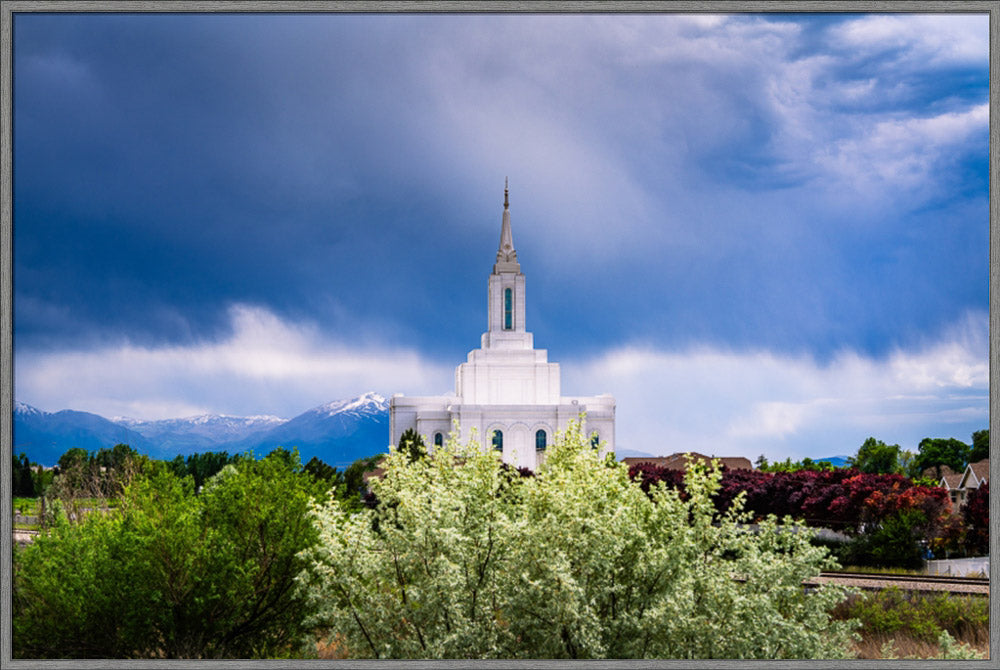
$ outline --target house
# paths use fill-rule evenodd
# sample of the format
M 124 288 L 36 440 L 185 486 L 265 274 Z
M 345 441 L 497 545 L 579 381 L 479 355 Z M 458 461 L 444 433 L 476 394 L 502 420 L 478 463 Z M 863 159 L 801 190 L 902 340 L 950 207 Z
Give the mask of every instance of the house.
M 646 463 L 669 469 L 678 470 L 686 469 L 687 457 L 706 463 L 717 458 L 721 465 L 730 470 L 753 470 L 754 468 L 750 460 L 744 457 L 722 457 L 708 456 L 695 452 L 675 453 L 671 455 L 662 457 L 627 457 L 622 460 L 626 465 L 630 466 Z
M 939 485 L 949 491 L 953 506 L 957 510 L 965 504 L 969 491 L 976 489 L 989 481 L 989 458 L 968 464 L 963 473 L 957 474 L 950 472 L 943 474 Z

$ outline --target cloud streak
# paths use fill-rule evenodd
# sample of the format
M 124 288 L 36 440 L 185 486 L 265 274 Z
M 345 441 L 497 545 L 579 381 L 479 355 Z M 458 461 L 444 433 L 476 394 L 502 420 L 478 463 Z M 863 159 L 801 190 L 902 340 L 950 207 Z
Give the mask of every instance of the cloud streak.
M 701 348 L 670 352 L 648 347 L 621 347 L 578 365 L 564 364 L 564 387 L 579 393 L 612 392 L 618 401 L 618 445 L 658 454 L 689 450 L 722 455 L 741 455 L 753 458 L 762 453 L 772 458 L 852 454 L 869 435 L 913 450 L 922 437 L 956 437 L 968 442 L 973 431 L 988 427 L 989 372 L 984 313 L 975 313 L 941 335 L 941 339 L 914 350 L 897 350 L 880 359 L 845 350 L 823 364 L 810 357 L 759 351 L 746 352 Z
M 205 413 L 244 414 L 278 414 L 287 418 L 316 405 L 373 390 L 384 392 L 444 392 L 451 383 L 452 368 L 424 360 L 414 350 L 366 348 L 326 339 L 313 323 L 286 323 L 264 308 L 237 304 L 230 309 L 232 335 L 219 341 L 183 346 L 154 347 L 127 345 L 90 350 L 49 353 L 31 352 L 17 355 L 15 384 L 17 399 L 50 410 L 70 408 L 112 416 L 158 419 Z
M 564 395 L 613 393 L 618 401 L 617 441 L 621 447 L 656 453 L 692 450 L 721 455 L 815 457 L 852 453 L 869 434 L 913 450 L 923 436 L 945 436 L 968 440 L 972 431 L 987 426 L 988 368 L 985 357 L 984 314 L 970 314 L 964 322 L 917 351 L 896 351 L 881 360 L 845 351 L 823 365 L 806 356 L 792 357 L 765 351 L 738 352 L 701 347 L 672 353 L 649 347 L 620 347 L 586 360 L 560 360 Z M 287 322 L 261 307 L 238 305 L 231 307 L 232 335 L 222 342 L 158 348 L 123 346 L 93 351 L 19 355 L 15 388 L 18 399 L 50 411 L 69 407 L 114 416 L 156 419 L 205 413 L 293 415 L 324 402 L 374 390 L 385 393 L 438 394 L 452 391 L 454 367 L 465 357 L 456 355 L 454 362 L 429 361 L 414 350 L 361 348 L 325 338 L 315 324 Z

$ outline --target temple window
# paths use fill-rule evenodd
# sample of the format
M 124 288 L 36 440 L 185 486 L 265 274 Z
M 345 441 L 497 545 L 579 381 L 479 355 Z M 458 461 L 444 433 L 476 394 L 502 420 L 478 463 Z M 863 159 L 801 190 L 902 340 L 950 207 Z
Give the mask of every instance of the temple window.
M 535 435 L 536 446 L 536 450 L 541 451 L 546 449 L 547 445 L 547 436 L 545 430 L 539 429 Z
M 507 287 L 504 291 L 504 330 L 511 330 L 513 326 L 512 323 L 512 289 Z

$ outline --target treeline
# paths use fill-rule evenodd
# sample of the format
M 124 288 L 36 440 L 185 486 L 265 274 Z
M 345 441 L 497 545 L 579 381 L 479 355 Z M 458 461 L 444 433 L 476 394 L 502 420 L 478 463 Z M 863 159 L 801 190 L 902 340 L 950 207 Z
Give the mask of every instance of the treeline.
M 968 464 L 977 462 L 989 457 L 989 429 L 983 429 L 972 434 L 972 443 L 968 444 L 954 438 L 925 438 L 921 440 L 915 452 L 901 447 L 897 444 L 889 445 L 870 436 L 848 460 L 847 466 L 868 474 L 899 474 L 915 480 L 927 480 L 936 484 L 949 470 L 953 473 L 962 473 Z M 815 461 L 809 458 L 793 462 L 790 458 L 772 463 L 763 454 L 755 462 L 756 469 L 767 472 L 792 472 L 800 470 L 823 471 L 837 469 L 828 461 Z
M 165 467 L 179 477 L 191 477 L 196 490 L 200 489 L 208 479 L 228 465 L 255 458 L 250 452 L 229 455 L 226 451 L 193 453 L 187 456 L 179 455 L 169 461 L 160 461 L 139 453 L 127 444 L 118 444 L 110 448 L 103 448 L 90 452 L 78 447 L 72 447 L 62 454 L 53 468 L 46 468 L 32 461 L 23 453 L 13 455 L 12 480 L 12 493 L 14 497 L 42 497 L 51 492 L 60 498 L 71 494 L 80 497 L 112 497 L 120 493 L 123 483 L 128 481 L 139 471 L 147 467 Z M 371 469 L 380 456 L 361 458 L 342 471 L 313 456 L 304 466 L 295 466 L 319 480 L 355 493 L 363 488 L 363 472 Z M 277 447 L 268 454 L 290 464 L 298 457 L 296 453 L 283 447 Z M 49 490 L 58 481 L 56 489 Z

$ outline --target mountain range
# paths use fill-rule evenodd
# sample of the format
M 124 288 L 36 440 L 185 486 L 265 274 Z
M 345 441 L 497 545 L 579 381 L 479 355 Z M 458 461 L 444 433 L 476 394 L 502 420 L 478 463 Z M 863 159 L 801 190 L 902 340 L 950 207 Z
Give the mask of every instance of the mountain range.
M 389 443 L 389 400 L 376 392 L 367 392 L 355 398 L 330 402 L 310 409 L 289 420 L 269 415 L 241 417 L 222 415 L 201 415 L 183 418 L 148 421 L 123 417 L 105 418 L 96 414 L 72 410 L 46 412 L 21 402 L 15 402 L 13 421 L 13 454 L 25 453 L 31 461 L 47 466 L 56 464 L 60 456 L 73 446 L 93 451 L 123 443 L 155 459 L 171 460 L 175 457 L 210 451 L 225 451 L 232 454 L 250 451 L 261 457 L 279 446 L 290 449 L 296 446 L 303 464 L 314 456 L 335 467 L 343 468 L 358 459 L 387 451 Z M 615 452 L 618 459 L 632 456 L 647 457 L 653 454 L 619 447 Z M 845 465 L 847 457 L 837 456 L 815 460 L 831 462 L 835 466 Z
M 259 456 L 267 453 L 276 447 L 298 448 L 303 464 L 314 456 L 335 467 L 343 468 L 359 458 L 386 451 L 389 443 L 389 401 L 379 393 L 369 392 L 355 398 L 331 402 L 312 408 L 291 419 L 268 416 L 239 417 L 222 415 L 202 415 L 183 418 L 150 421 L 119 417 L 108 419 L 92 413 L 69 410 L 46 412 L 20 402 L 15 402 L 13 422 L 13 453 L 26 453 L 30 461 L 49 466 L 54 465 L 65 451 L 75 446 L 91 451 L 124 443 L 152 458 L 170 460 L 177 456 L 208 451 L 226 451 L 231 454 L 252 451 Z

